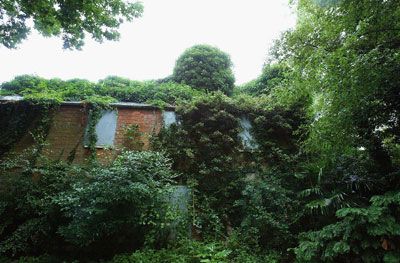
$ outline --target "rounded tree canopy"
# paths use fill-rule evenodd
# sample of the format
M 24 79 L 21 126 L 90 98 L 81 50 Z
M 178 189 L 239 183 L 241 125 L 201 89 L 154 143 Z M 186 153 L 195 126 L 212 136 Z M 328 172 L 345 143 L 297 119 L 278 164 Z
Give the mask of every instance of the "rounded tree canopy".
M 235 79 L 232 70 L 232 63 L 229 55 L 217 48 L 207 45 L 195 45 L 184 52 L 178 59 L 174 69 L 172 78 L 176 82 L 189 85 L 194 88 L 209 91 L 215 91 L 219 90 L 229 95 L 233 90 Z

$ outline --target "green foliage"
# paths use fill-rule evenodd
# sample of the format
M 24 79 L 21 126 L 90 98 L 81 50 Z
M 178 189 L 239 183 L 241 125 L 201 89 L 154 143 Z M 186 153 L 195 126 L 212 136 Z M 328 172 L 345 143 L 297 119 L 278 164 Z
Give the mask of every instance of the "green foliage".
M 176 139 L 182 141 L 189 149 L 182 147 L 177 151 L 185 155 L 173 159 L 178 163 L 174 164 L 179 167 L 181 171 L 186 173 L 195 174 L 202 177 L 202 181 L 208 181 L 210 186 L 199 186 L 206 191 L 220 191 L 219 186 L 225 184 L 223 176 L 228 171 L 232 171 L 235 166 L 235 162 L 234 157 L 238 155 L 241 144 L 238 134 L 240 129 L 237 117 L 233 116 L 237 109 L 232 101 L 220 93 L 210 96 L 201 98 L 191 103 L 178 108 L 177 112 L 180 117 L 181 124 L 178 128 L 177 136 L 181 134 L 186 137 Z M 211 189 L 208 187 L 214 185 Z
M 263 94 L 267 95 L 270 94 L 273 89 L 278 88 L 283 85 L 286 79 L 286 75 L 289 70 L 288 67 L 283 64 L 269 64 L 265 65 L 260 76 L 256 79 L 235 88 L 235 93 L 242 93 L 249 94 L 253 96 L 259 96 Z
M 156 81 L 139 82 L 117 77 L 109 77 L 96 83 L 79 80 L 65 81 L 28 76 L 22 76 L 2 85 L 1 94 L 19 94 L 33 101 L 52 103 L 63 100 L 85 100 L 96 109 L 103 107 L 111 99 L 160 105 L 175 104 L 178 121 L 152 139 L 154 149 L 164 153 L 126 152 L 107 168 L 94 163 L 84 169 L 57 163 L 41 165 L 30 157 L 13 164 L 5 162 L 0 187 L 0 250 L 8 256 L 72 253 L 68 248 L 87 255 L 108 256 L 137 249 L 133 254 L 116 256 L 112 262 L 394 262 L 400 258 L 400 176 L 399 79 L 400 3 L 394 0 L 380 1 L 362 0 L 323 1 L 301 0 L 296 2 L 298 10 L 298 22 L 296 28 L 285 33 L 274 47 L 275 62 L 265 67 L 260 77 L 238 88 L 233 98 L 228 98 L 234 83 L 229 56 L 216 48 L 200 45 L 190 48 L 178 59 L 172 76 Z M 192 222 L 192 234 L 201 241 L 176 240 L 174 245 L 162 242 L 176 226 L 176 216 L 167 204 L 172 183 L 177 182 L 191 187 L 190 218 Z M 12 127 L 28 128 L 31 115 L 15 105 L 7 105 L 1 118 Z M 240 137 L 244 118 L 253 125 L 248 132 L 256 140 L 257 148 L 247 148 Z M 127 127 L 128 140 L 126 148 L 138 149 L 135 139 L 141 135 L 136 126 Z M 8 149 L 23 134 L 23 130 L 13 133 L 8 130 L 8 139 L 0 140 L 4 149 Z M 6 117 L 11 113 L 21 116 L 21 121 Z M 171 164 L 163 155 L 171 157 Z M 39 180 L 31 180 L 39 173 Z
M 260 151 L 261 159 L 272 167 L 278 167 L 287 171 L 296 167 L 298 164 L 304 157 L 301 153 L 302 142 L 307 138 L 307 127 L 309 120 L 305 112 L 305 103 L 299 100 L 298 102 L 285 107 L 281 106 L 269 106 L 269 108 L 265 109 L 257 107 L 253 107 L 250 115 L 253 121 L 253 126 L 252 133 L 258 144 L 258 150 Z
M 0 25 L 0 43 L 8 48 L 16 48 L 19 43 L 28 36 L 30 29 L 28 21 L 32 18 L 35 29 L 45 36 L 62 36 L 64 44 L 64 48 L 73 49 L 73 48 L 80 49 L 84 44 L 85 33 L 89 33 L 94 40 L 101 42 L 105 39 L 110 40 L 118 40 L 120 35 L 117 30 L 124 21 L 131 21 L 135 18 L 141 16 L 143 9 L 142 3 L 136 2 L 131 2 L 120 0 L 107 1 L 99 0 L 89 2 L 75 1 L 48 1 L 30 2 L 8 0 L 0 2 L 0 18 L 2 21 Z
M 56 102 L 67 101 L 85 101 L 91 103 L 98 103 L 105 104 L 116 101 L 144 103 L 149 103 L 161 106 L 169 105 L 175 105 L 181 101 L 191 100 L 192 98 L 200 96 L 203 92 L 193 89 L 189 86 L 170 82 L 164 83 L 158 83 L 154 81 L 139 82 L 117 77 L 109 77 L 96 83 L 93 83 L 86 80 L 74 79 L 65 81 L 58 79 L 53 79 L 47 80 L 36 76 L 22 75 L 9 82 L 4 82 L 1 86 L 0 94 L 5 95 L 12 95 L 10 94 L 22 95 L 26 99 L 43 102 L 50 101 Z
M 32 151 L 28 151 L 14 159 L 4 160 L 1 165 L 0 202 L 1 206 L 0 213 L 0 253 L 3 255 L 29 255 L 57 251 L 59 246 L 64 245 L 57 232 L 58 226 L 64 222 L 62 215 L 53 202 L 53 198 L 61 191 L 67 190 L 80 173 L 79 169 L 60 163 L 50 163 L 43 159 L 39 161 L 31 157 L 36 155 L 37 149 L 33 148 Z M 39 163 L 42 165 L 35 165 Z
M 96 164 L 89 167 L 78 167 L 59 162 L 51 162 L 41 157 L 32 160 L 31 156 L 36 154 L 37 148 L 16 159 L 9 159 L 2 162 L 0 182 L 0 254 L 10 256 L 37 255 L 46 253 L 67 258 L 101 258 L 142 246 L 145 241 L 152 245 L 161 244 L 168 237 L 172 224 L 178 215 L 169 207 L 168 198 L 175 174 L 171 171 L 169 160 L 159 153 L 149 152 L 125 152 L 108 167 L 103 167 Z
M 264 109 L 252 100 L 231 99 L 219 93 L 197 99 L 178 108 L 179 125 L 173 125 L 168 129 L 163 130 L 153 144 L 154 148 L 165 151 L 174 162 L 173 168 L 182 173 L 181 180 L 193 188 L 193 222 L 196 232 L 200 236 L 221 239 L 231 234 L 233 227 L 244 232 L 242 242 L 255 246 L 273 249 L 279 247 L 289 247 L 290 234 L 289 229 L 296 220 L 294 194 L 284 187 L 292 187 L 291 182 L 295 181 L 294 177 L 281 171 L 293 172 L 299 152 L 298 140 L 302 137 L 296 134 L 304 120 L 300 106 L 288 110 L 281 108 Z M 252 133 L 260 147 L 256 150 L 246 150 L 238 132 L 242 130 L 240 118 L 248 115 L 253 124 Z M 280 183 L 280 179 L 285 180 L 285 184 Z
M 143 238 L 153 230 L 166 228 L 169 223 L 167 219 L 167 205 L 165 200 L 174 176 L 170 169 L 169 161 L 159 153 L 145 152 L 126 152 L 117 158 L 109 168 L 98 167 L 91 170 L 91 175 L 84 181 L 80 181 L 73 184 L 70 191 L 65 191 L 55 198 L 55 203 L 60 206 L 63 213 L 70 220 L 68 224 L 60 227 L 59 232 L 67 241 L 81 247 L 87 247 L 91 245 L 100 246 L 109 245 L 108 254 L 114 249 L 118 250 L 130 248 L 140 245 L 144 242 Z
M 46 110 L 46 106 L 42 105 L 33 104 L 29 102 L 20 102 L 16 103 L 11 102 L 0 105 L 0 122 L 3 126 L 8 128 L 0 129 L 0 157 L 12 149 L 13 145 L 23 138 L 23 136 L 27 136 L 28 130 L 35 130 L 34 128 L 39 125 L 41 119 L 48 116 L 44 116 L 49 112 Z
M 98 90 L 99 94 L 113 97 L 120 101 L 126 101 L 142 103 L 169 104 L 174 105 L 181 101 L 186 101 L 203 94 L 201 91 L 197 91 L 186 85 L 169 82 L 163 83 L 158 83 L 154 81 L 139 82 L 117 77 L 109 77 L 98 82 Z
M 290 91 L 283 93 L 283 97 L 289 94 L 309 94 L 314 98 L 309 111 L 315 116 L 310 131 L 307 150 L 318 152 L 328 159 L 351 149 L 362 147 L 366 148 L 374 162 L 381 167 L 382 171 L 390 172 L 392 166 L 388 150 L 382 143 L 388 138 L 394 138 L 398 144 L 399 129 L 397 117 L 399 109 L 398 90 L 400 83 L 398 45 L 400 34 L 398 27 L 400 5 L 398 1 L 361 1 L 347 0 L 325 5 L 319 5 L 309 0 L 298 1 L 299 22 L 295 30 L 287 32 L 275 49 L 278 59 L 285 61 L 292 69 Z
M 138 262 L 145 263 L 167 263 L 171 262 L 182 263 L 188 262 L 186 259 L 185 255 L 179 254 L 169 249 L 156 250 L 150 249 L 141 250 L 134 253 L 130 255 L 119 255 L 113 258 L 109 263 L 134 263 Z
M 172 77 L 175 82 L 186 84 L 194 88 L 207 91 L 221 91 L 228 95 L 232 93 L 235 79 L 231 69 L 232 65 L 229 55 L 214 47 L 206 45 L 195 45 L 184 52 L 177 60 Z
M 219 236 L 222 232 L 222 218 L 226 216 L 228 204 L 232 204 L 231 194 L 233 185 L 231 184 L 236 178 L 235 170 L 238 166 L 239 150 L 243 148 L 238 135 L 240 129 L 238 119 L 232 114 L 237 110 L 233 102 L 221 93 L 200 98 L 177 109 L 180 125 L 172 125 L 169 129 L 162 131 L 154 144 L 154 148 L 167 152 L 174 162 L 173 168 L 183 173 L 182 180 L 195 188 L 195 204 L 196 208 L 195 223 L 198 231 L 213 233 Z
M 295 250 L 299 262 L 398 262 L 398 226 L 399 222 L 398 205 L 395 197 L 399 184 L 399 161 L 397 153 L 399 142 L 399 129 L 398 114 L 400 107 L 398 99 L 400 80 L 398 72 L 400 63 L 399 58 L 399 44 L 400 36 L 398 26 L 400 5 L 398 1 L 319 1 L 303 0 L 298 2 L 299 20 L 295 29 L 285 33 L 282 39 L 278 41 L 273 51 L 278 62 L 286 64 L 292 69 L 287 76 L 288 80 L 284 89 L 280 88 L 270 94 L 282 103 L 292 102 L 302 98 L 310 98 L 307 108 L 312 121 L 307 127 L 307 139 L 303 146 L 308 160 L 297 167 L 302 171 L 296 175 L 302 182 L 298 196 L 304 201 L 304 207 L 307 213 L 299 220 L 305 223 L 300 236 L 300 243 Z M 388 200 L 380 203 L 375 200 Z
M 97 123 L 101 116 L 101 108 L 99 107 L 93 106 L 89 109 L 88 116 L 88 122 L 87 129 L 88 139 L 87 146 L 90 152 L 90 161 L 92 162 L 96 161 L 96 156 L 97 158 L 96 151 L 96 146 L 97 140 L 96 127 Z M 73 158 L 71 158 L 71 163 L 73 160 Z
M 277 171 L 269 171 L 261 173 L 253 173 L 248 175 L 242 181 L 243 188 L 240 199 L 236 200 L 235 205 L 236 219 L 239 223 L 240 235 L 242 241 L 255 247 L 267 248 L 282 251 L 294 245 L 295 238 L 292 227 L 296 224 L 301 212 L 298 210 L 299 202 L 296 201 L 294 193 L 284 188 L 282 181 L 282 174 Z
M 320 169 L 318 173 L 314 173 L 312 169 L 316 169 L 311 165 L 308 166 L 308 174 L 302 178 L 304 189 L 299 192 L 299 197 L 306 201 L 305 207 L 312 213 L 325 215 L 330 217 L 334 215 L 335 211 L 340 208 L 358 205 L 364 206 L 368 204 L 368 201 L 372 194 L 381 192 L 396 184 L 396 177 L 391 174 L 382 174 L 380 170 L 376 167 L 365 152 L 360 152 L 349 155 L 344 155 L 337 158 L 335 164 L 325 170 Z
M 125 128 L 125 133 L 123 145 L 128 150 L 134 150 L 138 151 L 143 149 L 144 144 L 142 141 L 142 136 L 144 136 L 144 134 L 139 130 L 139 126 L 135 124 L 133 124 L 126 127 Z
M 47 86 L 47 82 L 46 79 L 37 76 L 27 75 L 20 75 L 22 76 L 15 77 L 12 81 L 6 82 L 1 85 L 1 89 L 13 92 L 17 94 L 25 89 L 27 90 L 38 89 L 42 88 Z M 53 80 L 53 83 L 57 81 Z
M 247 251 L 242 247 L 238 248 L 234 251 L 232 246 L 219 242 L 202 242 L 191 240 L 182 240 L 177 244 L 167 249 L 156 250 L 150 249 L 144 249 L 136 252 L 130 255 L 119 255 L 113 258 L 112 263 L 132 263 L 136 262 L 151 263 L 219 263 L 230 262 L 239 263 L 278 262 L 278 257 L 272 254 L 266 255 L 257 255 Z
M 12 81 L 2 83 L 1 90 L 3 93 L 24 96 L 24 98 L 34 101 L 38 101 L 42 103 L 47 101 L 54 102 L 82 100 L 89 100 L 92 98 L 98 100 L 97 96 L 102 94 L 96 94 L 95 85 L 87 80 L 75 79 L 65 81 L 58 79 L 52 79 L 48 80 L 37 76 L 25 75 L 15 77 Z
M 384 195 L 371 197 L 371 205 L 364 208 L 344 208 L 337 211 L 335 215 L 339 218 L 339 222 L 326 226 L 320 230 L 303 233 L 300 237 L 300 244 L 295 250 L 297 257 L 300 262 L 318 262 L 322 260 L 326 262 L 395 262 L 400 256 L 399 244 L 400 240 L 400 223 L 398 220 L 400 213 L 400 192 L 389 192 Z

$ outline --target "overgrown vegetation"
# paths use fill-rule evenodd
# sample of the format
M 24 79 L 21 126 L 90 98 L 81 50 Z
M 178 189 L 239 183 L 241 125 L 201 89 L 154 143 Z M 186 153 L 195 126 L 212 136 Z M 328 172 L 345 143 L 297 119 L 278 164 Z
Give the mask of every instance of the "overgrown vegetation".
M 174 219 L 174 213 L 168 206 L 167 199 L 173 183 L 174 174 L 170 167 L 170 162 L 162 154 L 154 152 L 126 152 L 121 155 L 107 168 L 96 165 L 89 167 L 72 166 L 61 162 L 55 162 L 43 159 L 31 161 L 31 152 L 27 151 L 19 158 L 2 161 L 1 170 L 1 190 L 0 250 L 2 255 L 13 256 L 49 254 L 72 259 L 76 257 L 92 259 L 112 256 L 116 253 L 130 251 L 146 243 L 162 242 L 167 239 L 170 224 Z
M 148 103 L 164 106 L 165 104 L 175 105 L 180 101 L 190 100 L 194 97 L 200 96 L 203 93 L 186 85 L 177 84 L 172 82 L 162 83 L 155 81 L 134 81 L 120 77 L 112 76 L 95 83 L 80 79 L 75 79 L 64 81 L 60 79 L 52 79 L 48 80 L 37 76 L 25 75 L 17 77 L 11 81 L 3 83 L 1 86 L 0 95 L 18 95 L 22 96 L 27 100 L 40 101 L 42 102 L 48 100 L 56 102 L 67 101 L 76 101 L 99 102 L 107 103 L 118 101 L 125 102 Z
M 396 1 L 323 1 L 301 0 L 296 2 L 299 18 L 296 28 L 284 34 L 271 51 L 273 63 L 266 65 L 260 77 L 229 92 L 223 84 L 213 83 L 213 87 L 181 81 L 192 86 L 174 83 L 174 76 L 162 80 L 141 82 L 113 77 L 94 83 L 81 80 L 45 80 L 38 77 L 23 76 L 2 84 L 2 94 L 22 94 L 28 101 L 6 106 L 1 117 L 7 125 L 8 140 L 1 140 L 1 151 L 5 153 L 26 131 L 30 114 L 25 107 L 41 107 L 49 100 L 87 100 L 94 108 L 113 100 L 175 105 L 178 121 L 151 139 L 152 151 L 141 152 L 140 133 L 137 126 L 126 127 L 126 149 L 133 150 L 124 153 L 109 165 L 102 166 L 95 162 L 85 166 L 75 166 L 44 160 L 37 147 L 16 159 L 10 156 L 2 162 L 0 181 L 0 255 L 24 261 L 103 260 L 119 262 L 398 262 L 400 258 L 400 131 L 399 127 L 400 95 L 399 25 L 400 3 Z M 190 201 L 184 204 L 185 216 L 171 205 L 173 185 L 187 185 L 190 190 Z M 188 51 L 201 55 L 202 48 Z M 17 131 L 11 131 L 11 127 L 22 127 Z M 29 101 L 42 102 L 34 106 Z

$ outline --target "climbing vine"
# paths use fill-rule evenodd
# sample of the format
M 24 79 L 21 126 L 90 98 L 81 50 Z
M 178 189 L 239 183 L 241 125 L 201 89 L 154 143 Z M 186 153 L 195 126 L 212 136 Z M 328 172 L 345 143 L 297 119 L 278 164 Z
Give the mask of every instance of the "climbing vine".
M 101 109 L 102 108 L 91 105 L 88 113 L 87 138 L 88 138 L 87 145 L 88 148 L 90 153 L 90 161 L 96 161 L 96 146 L 97 140 L 96 129 L 96 125 L 101 116 Z
M 139 126 L 136 124 L 132 124 L 124 127 L 125 133 L 123 145 L 128 150 L 142 150 L 144 145 L 142 138 L 144 135 L 141 131 L 140 133 Z
M 51 122 L 54 110 L 58 107 L 58 103 L 36 103 L 32 101 L 20 101 L 18 102 L 6 102 L 0 104 L 0 123 L 8 128 L 0 129 L 0 157 L 13 149 L 14 146 L 25 136 L 30 136 L 32 143 L 42 146 L 47 135 Z
M 222 94 L 215 94 L 192 101 L 177 108 L 177 113 L 180 124 L 175 124 L 163 130 L 153 142 L 153 148 L 160 151 L 165 151 L 174 162 L 172 167 L 181 173 L 181 183 L 188 185 L 193 189 L 192 217 L 196 235 L 222 238 L 230 235 L 235 227 L 245 230 L 241 236 L 246 238 L 247 242 L 273 248 L 277 245 L 276 240 L 290 240 L 287 230 L 296 218 L 296 211 L 288 201 L 293 193 L 289 191 L 279 192 L 288 181 L 296 179 L 292 176 L 296 158 L 299 158 L 301 135 L 301 126 L 306 120 L 301 106 L 290 108 L 274 107 L 268 108 L 262 107 L 252 101 L 241 101 L 227 97 Z M 251 124 L 247 131 L 257 142 L 257 148 L 247 148 L 241 134 L 245 128 L 241 123 L 245 115 Z M 289 218 L 269 213 L 273 210 L 283 205 L 287 206 L 281 213 L 294 215 Z M 261 198 L 272 195 L 271 202 L 264 202 Z M 252 196 L 249 192 L 256 192 L 258 196 Z M 285 246 L 291 244 L 286 241 Z M 257 221 L 256 225 L 250 223 Z

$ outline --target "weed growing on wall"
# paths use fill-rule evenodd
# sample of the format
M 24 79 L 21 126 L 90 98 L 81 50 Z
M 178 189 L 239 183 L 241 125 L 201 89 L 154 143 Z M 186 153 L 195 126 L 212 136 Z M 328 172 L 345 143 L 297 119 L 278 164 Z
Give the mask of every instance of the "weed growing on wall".
M 131 124 L 133 125 L 126 126 L 124 130 L 125 130 L 124 142 L 123 143 L 124 147 L 129 150 L 142 150 L 144 145 L 144 144 L 141 138 L 146 135 L 139 131 L 139 126 L 135 124 Z

